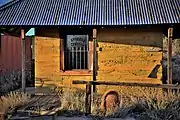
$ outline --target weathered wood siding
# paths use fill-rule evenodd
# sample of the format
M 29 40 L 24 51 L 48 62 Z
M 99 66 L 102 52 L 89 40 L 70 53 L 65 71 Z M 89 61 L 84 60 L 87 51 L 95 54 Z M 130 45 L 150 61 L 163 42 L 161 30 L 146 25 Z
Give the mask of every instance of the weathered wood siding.
M 158 31 L 154 31 L 153 29 L 100 29 L 98 32 L 98 43 L 100 48 L 102 48 L 102 52 L 98 52 L 98 63 L 99 67 L 98 74 L 98 80 L 113 81 L 132 82 L 155 83 L 161 83 L 162 71 L 161 63 L 162 57 L 162 51 L 157 52 L 159 51 L 156 50 L 161 50 L 163 46 L 163 35 L 162 33 Z M 111 86 L 112 87 L 106 86 L 101 86 L 100 85 L 101 91 L 105 91 L 108 88 L 114 88 Z
M 163 35 L 161 31 L 154 29 L 147 29 L 143 28 L 135 29 L 136 28 L 126 29 L 105 28 L 103 29 L 99 29 L 97 34 L 98 44 L 99 48 L 102 48 L 102 51 L 98 51 L 98 73 L 97 80 L 105 80 L 129 82 L 136 82 L 157 83 L 161 83 L 162 71 L 161 63 L 160 62 L 162 58 L 162 51 L 156 51 L 162 49 L 163 45 Z M 87 76 L 79 75 L 74 76 L 72 75 L 60 75 L 60 37 L 59 33 L 57 29 L 36 29 L 35 46 L 35 74 L 36 78 L 44 78 L 44 85 L 58 86 L 63 84 L 67 86 L 72 86 L 72 80 L 92 80 L 92 75 Z M 38 87 L 39 82 L 35 83 Z M 153 74 L 149 75 L 154 70 Z M 157 67 L 159 69 L 153 69 Z
M 38 79 L 41 77 L 44 83 L 43 85 L 46 86 L 57 86 L 66 85 L 70 87 L 72 84 L 72 80 L 75 79 L 86 80 L 90 80 L 91 78 L 91 76 L 75 75 L 76 76 L 64 75 L 62 76 L 60 72 L 60 40 L 59 33 L 57 29 L 38 29 L 36 30 L 35 45 L 35 72 L 36 86 L 42 85 L 41 84 Z M 80 87 L 82 86 L 84 85 L 80 85 Z

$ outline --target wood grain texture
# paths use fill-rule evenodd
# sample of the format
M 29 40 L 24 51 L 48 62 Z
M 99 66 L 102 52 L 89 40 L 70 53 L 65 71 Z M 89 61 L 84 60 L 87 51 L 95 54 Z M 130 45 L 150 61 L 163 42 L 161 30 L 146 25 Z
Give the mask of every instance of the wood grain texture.
M 167 67 L 168 67 L 167 70 L 167 80 L 168 84 L 172 84 L 172 42 L 173 32 L 173 28 L 169 28 L 168 31 L 168 49 L 167 64 L 168 64 Z
M 146 29 L 142 28 L 140 29 L 101 29 L 97 31 L 97 40 L 99 48 L 102 48 L 102 51 L 98 51 L 97 55 L 98 57 L 98 64 L 97 81 L 104 80 L 110 80 L 120 82 L 120 81 L 124 82 L 151 83 L 161 83 L 162 71 L 161 63 L 162 57 L 162 52 L 158 51 L 155 52 L 147 51 L 147 49 L 162 49 L 163 35 L 161 31 L 155 31 L 152 29 Z M 93 80 L 93 75 L 86 76 L 69 74 L 71 75 L 64 75 L 60 74 L 61 66 L 61 61 L 60 57 L 62 53 L 61 50 L 62 49 L 60 44 L 62 38 L 59 38 L 59 34 L 58 30 L 46 30 L 53 32 L 49 36 L 45 29 L 44 35 L 42 31 L 35 38 L 35 55 L 36 77 L 38 78 L 43 77 L 41 78 L 46 78 L 44 85 L 52 86 L 56 86 L 65 85 L 71 87 L 86 88 L 82 85 L 73 85 L 71 81 L 76 79 L 83 80 Z M 148 76 L 152 73 L 154 69 L 157 65 L 161 65 L 160 66 L 157 71 L 156 69 L 154 74 L 156 74 L 157 78 L 149 78 Z M 99 90 L 106 90 L 102 87 L 98 87 Z M 52 37 L 53 33 L 56 37 Z

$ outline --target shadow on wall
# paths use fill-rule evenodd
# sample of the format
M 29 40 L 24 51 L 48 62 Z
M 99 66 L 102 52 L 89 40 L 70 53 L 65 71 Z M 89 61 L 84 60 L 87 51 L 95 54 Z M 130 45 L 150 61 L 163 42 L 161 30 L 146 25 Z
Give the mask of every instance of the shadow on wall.
M 162 45 L 162 41 L 164 37 L 163 32 L 161 29 L 157 28 L 144 28 L 138 27 L 140 28 L 104 28 L 98 29 L 98 31 L 97 38 L 98 42 L 103 42 L 119 44 L 131 45 L 146 46 L 154 47 L 158 47 L 162 48 L 163 44 Z M 40 28 L 36 29 L 36 35 L 38 36 L 54 38 L 58 38 L 61 37 L 62 39 L 66 39 L 66 37 L 64 37 L 68 34 L 89 34 L 89 37 L 92 38 L 92 28 L 64 28 L 60 29 L 56 28 L 50 28 L 46 29 L 42 27 L 43 28 Z
M 142 28 L 138 27 L 140 28 L 102 28 L 98 29 L 97 37 L 99 49 L 102 51 L 98 51 L 98 60 L 99 70 L 101 75 L 98 79 L 108 79 L 111 77 L 112 80 L 116 79 L 120 80 L 122 76 L 125 80 L 125 78 L 132 79 L 139 79 L 139 75 L 142 79 L 144 77 L 148 78 L 149 73 L 150 73 L 155 65 L 160 64 L 160 60 L 162 59 L 161 51 L 163 47 L 163 37 L 164 39 L 163 31 L 157 28 Z M 90 30 L 90 35 L 92 35 L 92 29 L 83 29 L 85 28 L 79 29 L 75 28 L 73 29 L 69 28 L 63 29 L 64 28 L 48 29 L 39 28 L 36 30 L 37 36 L 48 37 L 44 39 L 52 40 L 50 39 L 53 38 L 59 38 L 66 40 L 66 34 L 73 34 L 79 33 L 83 34 L 88 33 L 89 33 Z M 48 62 L 51 60 L 45 62 L 55 65 L 60 65 L 60 70 L 61 68 L 61 58 L 60 59 L 58 58 L 57 62 L 52 63 Z M 62 55 L 61 56 L 60 50 L 56 50 L 58 51 L 53 53 L 61 57 Z M 59 46 L 61 46 L 61 42 L 56 42 L 59 44 L 56 48 L 59 49 Z M 155 78 L 157 75 L 149 76 Z M 50 48 L 53 47 L 53 44 L 48 47 Z M 148 64 L 150 60 L 151 64 Z M 152 60 L 155 59 L 155 62 Z M 81 31 L 85 31 L 83 32 L 81 33 Z M 92 36 L 88 37 L 92 38 Z M 58 41 L 58 39 L 54 39 L 56 40 Z M 49 42 L 47 43 L 51 43 L 51 41 Z M 46 63 L 42 63 L 40 64 L 44 64 Z M 153 73 L 157 72 L 157 70 Z M 113 74 L 112 76 L 110 75 Z M 133 78 L 128 78 L 131 77 Z
M 104 42 L 117 44 L 132 45 L 142 46 L 157 47 L 162 48 L 163 44 L 163 37 L 164 39 L 163 31 L 157 28 L 145 28 L 147 29 L 139 28 L 132 28 L 120 29 L 116 28 L 110 29 L 103 28 L 98 30 L 98 37 L 97 35 L 98 42 Z
M 159 69 L 161 65 L 159 65 L 159 64 L 155 66 L 149 75 L 148 78 L 157 78 L 157 74 Z

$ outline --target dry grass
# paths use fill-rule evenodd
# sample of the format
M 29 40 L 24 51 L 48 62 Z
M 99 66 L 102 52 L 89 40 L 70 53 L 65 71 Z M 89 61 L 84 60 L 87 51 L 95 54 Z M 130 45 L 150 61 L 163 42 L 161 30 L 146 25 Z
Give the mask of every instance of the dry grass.
M 180 95 L 173 92 L 168 93 L 163 91 L 162 89 L 154 88 L 148 88 L 132 87 L 128 87 L 128 89 L 122 89 L 120 92 L 122 95 L 124 99 L 122 100 L 122 104 L 118 114 L 122 114 L 121 116 L 123 115 L 126 110 L 125 111 L 122 109 L 127 109 L 128 112 L 127 115 L 128 116 L 136 117 L 136 119 L 143 120 L 167 120 L 174 120 L 179 119 L 180 111 L 180 104 L 179 106 L 180 100 Z M 117 116 L 117 112 L 116 114 L 112 117 L 116 117 Z M 167 112 L 168 110 L 168 114 Z
M 84 103 L 83 105 L 84 101 L 84 91 L 80 90 L 66 89 L 65 88 L 62 96 L 61 104 L 62 102 L 62 107 L 63 109 L 74 110 L 78 110 L 82 112 L 84 111 Z
M 11 92 L 5 96 L 1 96 L 0 99 L 0 107 L 1 105 L 0 110 L 0 114 L 5 116 L 6 115 L 9 113 L 13 112 L 16 108 L 21 106 L 27 103 L 30 98 L 30 96 L 28 94 L 16 92 Z
M 83 115 L 84 109 L 85 111 L 84 107 L 85 109 L 84 98 L 85 94 L 84 90 L 80 89 L 70 88 L 63 88 L 59 87 L 59 88 L 52 89 L 59 93 L 58 94 L 60 99 L 61 105 L 61 110 L 59 114 L 61 115 L 68 116 L 76 116 L 80 115 L 79 116 Z
M 154 88 L 129 87 L 121 87 L 121 91 L 118 91 L 120 96 L 120 105 L 116 112 L 105 114 L 101 111 L 101 105 L 102 95 L 98 94 L 94 94 L 94 100 L 93 100 L 91 109 L 92 111 L 92 116 L 96 116 L 98 118 L 106 117 L 111 118 L 120 118 L 133 117 L 137 119 L 138 120 L 175 120 L 180 119 L 180 95 L 173 92 L 168 93 L 163 91 L 162 89 Z M 80 89 L 67 89 L 69 88 L 62 89 L 61 87 L 59 94 L 61 102 L 61 106 L 62 110 L 61 110 L 60 114 L 66 116 L 82 116 L 85 110 L 84 107 L 84 103 L 85 91 Z

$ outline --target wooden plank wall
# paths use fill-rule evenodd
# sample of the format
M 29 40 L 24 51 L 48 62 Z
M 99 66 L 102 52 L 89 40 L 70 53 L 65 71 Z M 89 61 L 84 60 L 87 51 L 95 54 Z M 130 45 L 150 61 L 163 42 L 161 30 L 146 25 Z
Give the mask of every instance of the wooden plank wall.
M 162 57 L 162 49 L 163 45 L 162 44 L 164 36 L 160 30 L 148 29 L 143 28 L 135 29 L 114 29 L 104 29 L 106 28 L 97 30 L 97 36 L 98 44 L 99 48 L 102 48 L 102 51 L 98 51 L 98 73 L 97 80 L 109 80 L 127 82 L 136 82 L 157 83 L 161 83 L 162 71 L 161 63 Z M 58 86 L 63 85 L 73 87 L 81 87 L 84 85 L 72 85 L 72 80 L 92 80 L 92 75 L 87 76 L 79 75 L 74 76 L 72 75 L 60 75 L 60 37 L 58 29 L 36 29 L 35 46 L 35 74 L 36 78 L 42 78 L 46 79 L 45 84 L 49 86 Z M 102 87 L 102 91 L 106 91 L 106 87 Z
M 100 49 L 101 47 L 102 51 L 103 52 L 98 52 L 98 63 L 99 67 L 97 80 L 103 80 L 107 81 L 111 80 L 115 81 L 128 82 L 151 83 L 161 83 L 162 72 L 162 68 L 161 64 L 162 56 L 163 38 L 163 34 L 159 31 L 154 31 L 151 29 L 100 29 L 98 32 L 98 44 Z M 101 91 L 105 91 L 108 86 L 98 86 Z

